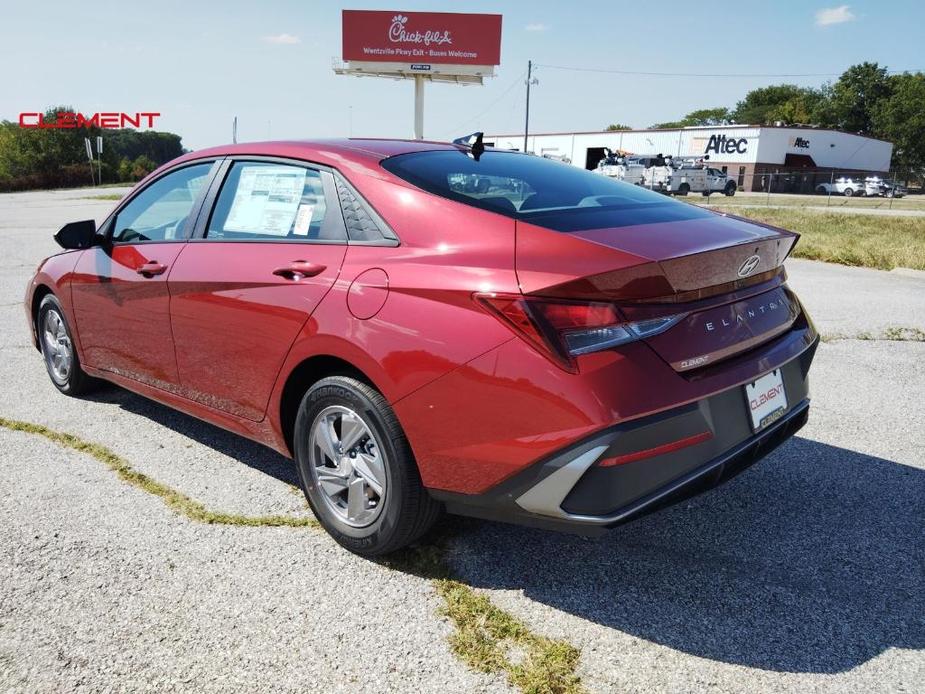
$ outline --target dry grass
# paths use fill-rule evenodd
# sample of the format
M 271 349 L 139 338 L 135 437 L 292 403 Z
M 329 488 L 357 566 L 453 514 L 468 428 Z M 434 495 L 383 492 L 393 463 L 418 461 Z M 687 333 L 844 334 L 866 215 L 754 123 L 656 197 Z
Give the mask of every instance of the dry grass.
M 925 217 L 911 217 L 830 213 L 805 210 L 744 208 L 735 210 L 735 214 L 796 231 L 802 236 L 794 251 L 794 257 L 887 270 L 899 267 L 925 270 Z

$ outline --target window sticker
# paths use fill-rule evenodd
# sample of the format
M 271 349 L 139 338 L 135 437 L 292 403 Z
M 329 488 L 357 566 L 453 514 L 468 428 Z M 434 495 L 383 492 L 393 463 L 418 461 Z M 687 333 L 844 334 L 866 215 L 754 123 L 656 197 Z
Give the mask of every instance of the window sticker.
M 300 167 L 274 166 L 243 166 L 234 199 L 224 226 L 226 231 L 252 232 L 276 236 L 287 236 L 292 226 L 303 190 L 307 171 Z
M 293 235 L 308 236 L 310 226 L 315 208 L 315 204 L 300 204 L 296 216 L 293 231 Z

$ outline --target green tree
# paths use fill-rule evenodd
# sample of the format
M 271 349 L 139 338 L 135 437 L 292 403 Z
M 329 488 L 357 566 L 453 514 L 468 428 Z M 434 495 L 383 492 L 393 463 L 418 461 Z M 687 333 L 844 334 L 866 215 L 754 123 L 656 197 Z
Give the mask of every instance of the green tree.
M 720 125 L 728 121 L 730 117 L 729 110 L 725 107 L 714 107 L 696 110 L 687 114 L 682 120 L 685 125 L 692 126 L 703 126 Z
M 905 176 L 920 178 L 925 170 L 925 74 L 918 72 L 890 76 L 889 96 L 878 100 L 872 112 L 872 130 L 876 136 L 894 142 L 893 166 Z
M 141 155 L 135 159 L 132 165 L 132 177 L 135 181 L 140 180 L 157 168 L 157 164 L 150 158 L 144 155 Z
M 737 103 L 733 116 L 736 121 L 743 124 L 772 124 L 777 121 L 783 121 L 789 124 L 796 123 L 808 123 L 813 121 L 815 112 L 824 96 L 820 90 L 789 84 L 782 84 L 763 87 L 749 91 L 743 99 Z
M 628 131 L 633 129 L 632 127 L 624 124 L 615 123 L 617 124 L 610 124 L 606 127 L 605 131 Z
M 885 68 L 881 68 L 877 63 L 866 62 L 849 67 L 831 87 L 831 112 L 835 127 L 851 132 L 870 134 L 874 131 L 874 115 L 881 101 L 890 97 L 892 84 Z
M 730 119 L 730 111 L 725 107 L 714 107 L 695 110 L 689 113 L 680 120 L 655 124 L 650 127 L 657 128 L 668 129 L 695 126 L 701 126 L 720 125 L 726 122 Z

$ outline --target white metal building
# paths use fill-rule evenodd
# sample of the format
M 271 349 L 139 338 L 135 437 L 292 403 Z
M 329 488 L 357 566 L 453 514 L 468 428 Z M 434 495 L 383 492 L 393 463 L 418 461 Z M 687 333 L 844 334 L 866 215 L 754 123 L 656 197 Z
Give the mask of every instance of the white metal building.
M 709 156 L 709 165 L 723 170 L 738 180 L 739 187 L 750 190 L 764 190 L 771 184 L 773 190 L 812 191 L 817 183 L 834 175 L 889 171 L 893 145 L 884 141 L 834 130 L 798 127 L 728 125 L 717 126 L 602 132 L 540 133 L 529 136 L 527 149 L 537 154 L 567 159 L 574 165 L 593 169 L 604 155 L 604 148 L 635 154 L 649 154 Z M 486 135 L 485 140 L 500 148 L 523 149 L 523 139 L 521 135 Z M 770 178 L 767 174 L 782 174 Z

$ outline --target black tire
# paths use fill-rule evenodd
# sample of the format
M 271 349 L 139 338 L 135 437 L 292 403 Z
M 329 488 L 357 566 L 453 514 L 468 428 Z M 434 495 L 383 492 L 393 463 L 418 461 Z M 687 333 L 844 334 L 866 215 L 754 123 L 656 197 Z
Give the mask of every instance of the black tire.
M 678 188 L 677 195 L 683 196 L 687 196 L 690 191 L 690 185 L 686 183 L 682 183 Z
M 333 376 L 319 380 L 304 394 L 295 422 L 294 449 L 296 463 L 302 487 L 313 513 L 328 533 L 345 548 L 363 557 L 375 557 L 396 551 L 420 538 L 432 527 L 442 511 L 442 505 L 431 498 L 423 485 L 409 444 L 392 409 L 381 393 L 363 382 L 349 376 Z M 311 432 L 317 418 L 331 407 L 347 408 L 358 416 L 373 435 L 383 456 L 386 481 L 384 500 L 380 500 L 382 507 L 373 521 L 364 527 L 351 526 L 330 507 L 329 498 L 317 483 L 312 455 Z
M 728 197 L 731 197 L 735 195 L 737 188 L 736 182 L 728 182 L 724 190 L 724 194 Z
M 38 340 L 48 374 L 54 386 L 62 393 L 69 396 L 78 396 L 93 390 L 98 386 L 99 382 L 88 375 L 83 371 L 74 344 L 72 331 L 67 321 L 66 315 L 58 299 L 53 294 L 49 294 L 42 299 L 35 317 Z M 57 373 L 54 367 L 49 345 L 44 334 L 46 320 L 51 313 L 55 314 L 60 322 L 67 339 L 66 348 L 70 355 L 70 365 L 66 374 Z M 66 346 L 59 341 L 61 347 Z

